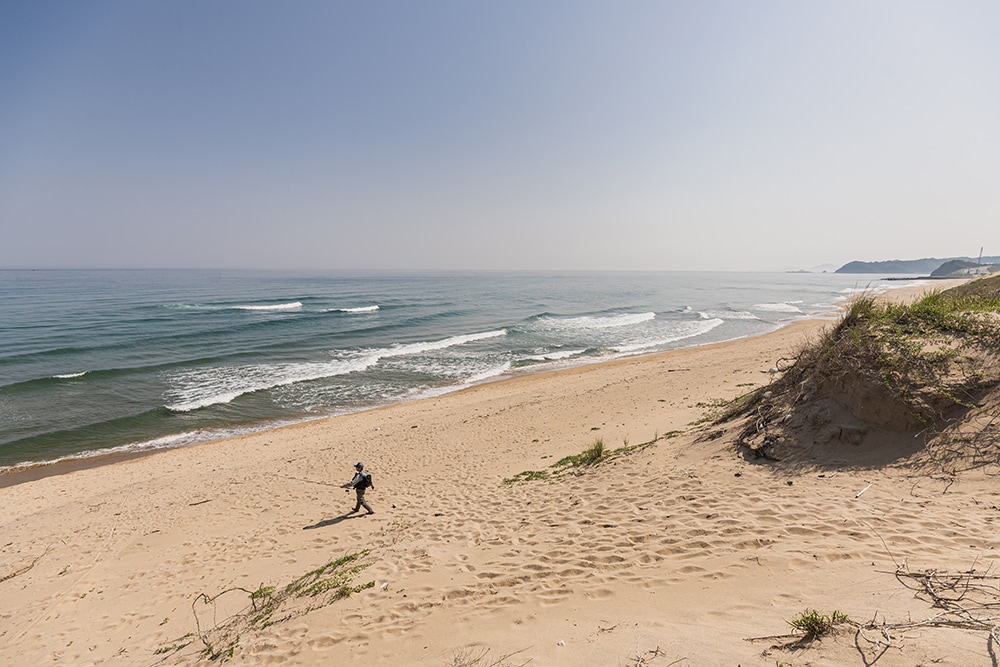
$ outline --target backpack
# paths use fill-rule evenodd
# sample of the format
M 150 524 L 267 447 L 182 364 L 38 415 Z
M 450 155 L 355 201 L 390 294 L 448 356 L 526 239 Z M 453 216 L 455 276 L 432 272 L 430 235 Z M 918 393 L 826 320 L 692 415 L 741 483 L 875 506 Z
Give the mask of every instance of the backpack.
M 366 490 L 370 488 L 374 488 L 371 473 L 366 470 L 360 473 L 362 478 L 356 486 L 355 488 L 361 490 Z

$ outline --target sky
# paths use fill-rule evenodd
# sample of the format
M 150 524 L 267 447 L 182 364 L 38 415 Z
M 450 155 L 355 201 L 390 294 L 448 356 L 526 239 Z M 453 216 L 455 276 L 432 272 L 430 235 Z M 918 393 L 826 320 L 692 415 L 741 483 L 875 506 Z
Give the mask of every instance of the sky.
M 660 0 L 347 1 L 173 0 L 148 1 L 0 0 L 0 267 L 615 270 L 775 270 L 833 268 L 849 262 L 1000 254 L 1000 2 L 852 0 Z

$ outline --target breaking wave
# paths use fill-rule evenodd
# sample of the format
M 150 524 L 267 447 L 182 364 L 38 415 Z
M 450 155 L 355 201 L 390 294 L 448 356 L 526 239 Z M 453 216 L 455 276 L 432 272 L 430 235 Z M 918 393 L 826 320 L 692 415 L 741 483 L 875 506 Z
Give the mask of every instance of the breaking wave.
M 350 308 L 345 308 L 333 309 L 334 311 L 352 314 L 361 313 L 366 313 L 378 311 L 381 308 L 377 305 L 373 305 L 369 306 Z
M 466 344 L 475 341 L 506 335 L 505 329 L 479 333 L 454 336 L 442 340 L 393 345 L 388 347 L 345 352 L 343 357 L 327 361 L 204 367 L 172 372 L 166 380 L 174 387 L 168 393 L 169 403 L 164 407 L 175 412 L 186 412 L 218 404 L 229 403 L 242 395 L 297 383 L 361 372 L 373 366 L 383 359 L 418 354 Z

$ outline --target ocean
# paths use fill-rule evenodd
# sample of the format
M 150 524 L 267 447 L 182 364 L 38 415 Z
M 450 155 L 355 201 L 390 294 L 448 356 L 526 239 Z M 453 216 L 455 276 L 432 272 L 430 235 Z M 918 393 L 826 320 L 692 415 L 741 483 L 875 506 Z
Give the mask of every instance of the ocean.
M 426 397 L 509 376 L 763 334 L 799 318 L 834 317 L 837 308 L 855 293 L 911 286 L 918 281 L 886 282 L 877 276 L 802 273 L 598 272 L 482 272 L 478 273 L 134 270 L 0 270 L 0 468 L 110 453 L 177 447 L 291 423 Z

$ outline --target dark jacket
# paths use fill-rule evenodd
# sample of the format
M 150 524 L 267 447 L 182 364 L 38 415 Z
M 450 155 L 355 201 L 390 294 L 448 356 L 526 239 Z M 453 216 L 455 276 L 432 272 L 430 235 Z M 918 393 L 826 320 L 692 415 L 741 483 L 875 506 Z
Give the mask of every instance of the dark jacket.
M 365 490 L 369 488 L 373 488 L 373 485 L 370 472 L 366 470 L 363 470 L 356 473 L 354 477 L 349 484 L 350 487 L 359 490 Z

